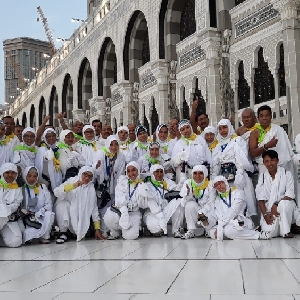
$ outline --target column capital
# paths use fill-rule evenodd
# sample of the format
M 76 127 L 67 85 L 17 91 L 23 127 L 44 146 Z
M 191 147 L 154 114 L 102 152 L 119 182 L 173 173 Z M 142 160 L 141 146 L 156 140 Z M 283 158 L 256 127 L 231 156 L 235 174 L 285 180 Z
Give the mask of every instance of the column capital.
M 298 17 L 298 9 L 300 5 L 300 0 L 271 0 L 271 4 L 273 4 L 274 9 L 278 10 L 280 12 L 282 20 L 295 19 Z

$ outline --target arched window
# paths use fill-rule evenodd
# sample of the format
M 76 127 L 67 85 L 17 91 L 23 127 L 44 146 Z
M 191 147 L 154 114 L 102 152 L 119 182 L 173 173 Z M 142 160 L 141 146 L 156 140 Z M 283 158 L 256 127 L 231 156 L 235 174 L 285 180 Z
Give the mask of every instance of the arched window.
M 241 109 L 245 108 L 250 106 L 250 88 L 244 76 L 244 65 L 242 60 L 239 64 L 238 71 L 238 108 Z
M 188 0 L 185 5 L 181 15 L 180 30 L 180 39 L 181 41 L 188 37 L 196 32 L 196 28 L 195 11 L 195 0 Z
M 279 84 L 279 97 L 286 96 L 286 86 L 285 73 L 284 56 L 284 47 L 282 43 L 279 49 L 280 61 L 279 70 L 278 68 Z

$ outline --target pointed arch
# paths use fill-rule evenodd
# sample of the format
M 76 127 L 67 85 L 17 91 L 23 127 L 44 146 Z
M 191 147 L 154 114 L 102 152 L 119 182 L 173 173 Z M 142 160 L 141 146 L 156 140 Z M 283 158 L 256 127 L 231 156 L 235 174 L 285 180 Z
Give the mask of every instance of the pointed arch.
M 89 108 L 89 104 L 88 100 L 92 98 L 92 71 L 91 69 L 89 60 L 85 57 L 82 62 L 79 70 L 78 83 L 78 109 L 88 110 Z
M 46 115 L 46 106 L 44 97 L 42 96 L 39 103 L 39 108 L 38 121 L 39 125 L 41 125 Z
M 50 97 L 49 106 L 50 124 L 51 124 L 56 128 L 59 126 L 58 121 L 56 118 L 56 114 L 58 113 L 58 96 L 57 91 L 55 86 L 52 86 Z
M 27 126 L 27 119 L 26 112 L 23 112 L 22 119 L 22 125 L 25 129 Z
M 68 72 L 65 76 L 63 84 L 62 97 L 62 112 L 66 112 L 65 118 L 66 117 L 68 121 L 73 119 L 73 85 L 71 77 L 69 73 Z
M 30 127 L 35 128 L 36 126 L 36 117 L 34 104 L 32 104 L 30 110 L 30 123 L 29 121 Z

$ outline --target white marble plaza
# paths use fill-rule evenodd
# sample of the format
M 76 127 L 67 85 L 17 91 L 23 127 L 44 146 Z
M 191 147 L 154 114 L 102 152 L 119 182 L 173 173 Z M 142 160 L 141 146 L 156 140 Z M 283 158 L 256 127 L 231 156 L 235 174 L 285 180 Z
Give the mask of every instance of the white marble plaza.
M 15 249 L 0 248 L 0 299 L 14 300 L 19 299 L 43 300 L 54 299 L 60 300 L 67 299 L 75 300 L 80 299 L 123 300 L 127 299 L 144 300 L 152 299 L 159 300 L 163 299 L 238 300 L 300 300 L 300 235 L 292 239 L 285 239 L 279 238 L 268 241 L 229 241 L 219 242 L 204 238 L 185 240 L 170 238 L 144 238 L 134 241 L 117 240 L 113 241 L 104 241 L 86 240 L 79 243 L 71 241 L 63 245 L 41 245 L 35 244 Z

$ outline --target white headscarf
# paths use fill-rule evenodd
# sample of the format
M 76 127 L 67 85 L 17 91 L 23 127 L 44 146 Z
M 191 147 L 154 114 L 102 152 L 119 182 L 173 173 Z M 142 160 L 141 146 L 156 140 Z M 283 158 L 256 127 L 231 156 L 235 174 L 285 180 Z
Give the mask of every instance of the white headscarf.
M 121 126 L 117 128 L 117 131 L 118 141 L 124 143 L 128 141 L 129 137 L 128 135 L 127 138 L 125 141 L 120 141 L 119 136 L 118 137 L 119 132 L 123 130 L 127 132 L 129 135 L 129 130 L 127 126 Z
M 26 128 L 22 131 L 22 139 L 24 142 L 24 135 L 28 132 L 30 132 L 34 134 L 36 138 L 36 132 L 32 127 L 28 127 Z M 30 147 L 34 145 L 35 144 L 35 140 L 31 145 L 27 145 Z
M 190 122 L 188 121 L 190 120 L 184 119 L 180 121 L 178 127 L 179 130 L 183 127 L 187 125 L 191 128 L 193 134 L 193 130 Z
M 94 127 L 91 125 L 85 125 L 83 128 L 82 132 L 83 134 L 83 139 L 89 142 L 93 142 L 95 139 L 95 135 L 96 135 Z M 84 134 L 87 129 L 92 129 L 94 133 L 94 138 L 91 140 L 87 140 L 85 136 L 85 134 Z
M 33 166 L 29 166 L 25 168 L 22 174 L 23 178 L 27 185 L 31 185 L 27 182 L 26 176 L 27 178 L 28 173 L 32 171 L 36 172 L 38 174 L 36 182 L 32 185 L 35 185 L 38 181 L 39 173 L 37 168 Z
M 4 163 L 0 168 L 0 175 L 2 180 L 6 183 L 8 183 L 5 180 L 3 175 L 5 172 L 12 171 L 18 174 L 18 170 L 16 165 L 12 163 Z
M 217 140 L 218 140 L 220 145 L 221 145 L 225 144 L 229 142 L 233 134 L 234 136 L 235 132 L 235 131 L 229 119 L 221 119 L 218 124 L 217 127 L 218 132 L 217 136 Z M 221 136 L 219 132 L 219 126 L 227 126 L 228 128 L 228 135 L 225 137 Z
M 195 172 L 202 172 L 204 175 L 204 181 L 207 178 L 208 174 L 208 169 L 203 165 L 195 165 L 192 170 L 192 175 Z
M 44 132 L 42 138 L 42 139 L 47 145 L 47 146 L 51 148 L 55 148 L 56 146 L 56 142 L 52 145 L 48 144 L 46 140 L 46 135 L 50 133 L 55 133 L 56 136 L 56 131 L 52 128 L 47 128 Z
M 110 146 L 112 141 L 117 141 L 119 144 L 119 140 L 117 136 L 115 135 L 110 135 L 105 141 L 105 147 L 108 152 L 110 152 Z
M 215 136 L 217 135 L 217 131 L 215 127 L 211 126 L 207 126 L 203 131 L 202 134 L 205 135 L 207 133 L 211 133 L 215 134 Z
M 163 141 L 159 139 L 159 130 L 160 132 L 161 128 L 166 127 L 169 132 L 169 129 L 167 125 L 165 124 L 161 124 L 157 126 L 156 131 L 156 139 L 159 143 L 166 142 L 167 142 L 167 137 L 166 140 Z
M 127 169 L 130 165 L 131 166 L 135 167 L 138 171 L 138 174 L 136 179 L 139 179 L 140 177 L 140 167 L 135 161 L 131 161 L 133 162 L 129 162 L 126 166 L 126 169 L 125 169 L 127 173 Z
M 92 167 L 88 166 L 84 166 L 80 168 L 78 176 L 78 180 L 82 180 L 82 174 L 85 172 L 91 172 L 93 174 L 93 178 L 95 176 L 94 169 Z M 93 180 L 89 182 L 88 185 L 92 183 L 93 183 Z M 86 186 L 87 186 L 87 185 L 83 185 Z
M 218 175 L 220 176 L 216 176 L 213 181 L 212 183 L 214 187 L 215 183 L 222 181 L 225 183 L 226 187 L 226 192 L 229 191 L 230 187 L 228 183 L 228 182 L 224 176 Z
M 65 129 L 67 130 L 63 130 L 60 134 L 59 136 L 59 140 L 61 143 L 65 143 L 65 138 L 69 133 L 73 133 L 74 132 L 68 129 Z
M 150 169 L 151 179 L 155 181 L 156 181 L 156 180 L 154 176 L 154 172 L 161 169 L 162 170 L 164 171 L 164 167 L 163 166 L 158 164 L 155 164 L 151 166 Z

